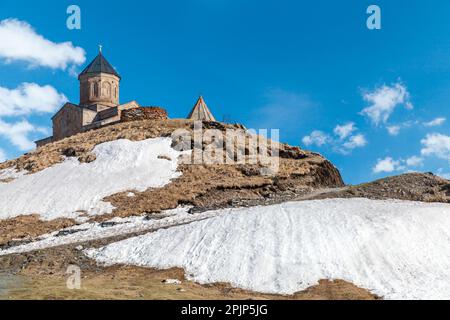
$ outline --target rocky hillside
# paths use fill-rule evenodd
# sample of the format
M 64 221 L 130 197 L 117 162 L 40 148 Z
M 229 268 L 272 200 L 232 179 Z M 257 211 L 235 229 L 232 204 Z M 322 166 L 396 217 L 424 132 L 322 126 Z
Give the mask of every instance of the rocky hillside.
M 221 164 L 207 165 L 180 164 L 177 169 L 183 174 L 162 188 L 151 188 L 142 192 L 131 190 L 109 196 L 103 200 L 111 203 L 115 208 L 111 214 L 100 215 L 88 217 L 91 221 L 103 222 L 115 217 L 126 217 L 142 214 L 146 215 L 176 208 L 180 205 L 191 205 L 193 212 L 216 208 L 272 203 L 296 198 L 309 193 L 316 189 L 342 187 L 344 183 L 338 170 L 321 155 L 284 144 L 279 145 L 279 171 L 271 175 L 264 175 L 265 166 L 261 163 L 233 165 Z M 152 138 L 163 137 L 170 137 L 175 130 L 183 129 L 187 132 L 193 132 L 193 122 L 182 120 L 145 120 L 118 124 L 80 134 L 42 147 L 15 160 L 0 164 L 0 170 L 11 168 L 30 173 L 36 173 L 62 162 L 67 158 L 76 158 L 83 163 L 90 163 L 96 160 L 93 150 L 96 145 L 120 139 L 128 139 L 132 141 L 141 141 Z M 0 220 L 0 245 L 13 239 L 25 239 L 32 238 L 59 228 L 76 224 L 72 219 L 61 219 L 50 221 L 41 221 L 37 215 L 31 217 L 28 212 L 24 212 L 24 216 L 12 219 Z M 224 132 L 228 129 L 240 129 L 248 140 L 250 136 L 238 125 L 228 125 L 216 123 L 204 123 L 204 129 L 212 128 Z M 192 144 L 191 149 L 205 148 L 206 144 L 199 146 Z M 12 179 L 7 177 L 1 183 L 10 183 Z M 247 159 L 249 151 L 244 149 Z M 130 192 L 134 193 L 133 197 L 128 196 Z
M 254 138 L 239 125 L 227 125 L 214 122 L 203 124 L 204 128 L 224 132 L 234 128 L 246 143 L 231 149 L 244 155 L 245 163 L 236 165 L 218 164 L 189 164 L 197 151 L 229 151 L 229 145 L 187 143 L 180 148 L 180 137 L 172 134 L 180 128 L 188 135 L 194 133 L 193 121 L 156 119 L 122 123 L 83 133 L 42 147 L 15 160 L 0 164 L 0 269 L 19 287 L 7 289 L 10 298 L 49 298 L 248 299 L 374 299 L 386 297 L 417 297 L 440 297 L 447 293 L 447 281 L 442 290 L 427 289 L 427 296 L 421 286 L 427 282 L 431 287 L 446 276 L 437 272 L 443 268 L 431 268 L 434 272 L 415 273 L 435 263 L 449 264 L 445 257 L 449 206 L 443 204 L 359 199 L 337 199 L 318 201 L 301 201 L 329 198 L 400 199 L 427 202 L 450 202 L 450 181 L 428 174 L 407 174 L 356 186 L 345 186 L 338 170 L 321 155 L 284 144 L 269 148 L 269 159 L 279 161 L 278 170 L 262 161 L 251 162 Z M 83 270 L 83 291 L 71 291 L 65 288 L 67 266 L 75 263 Z M 178 262 L 169 270 L 165 259 Z M 202 275 L 214 282 L 202 285 Z M 167 279 L 177 279 L 177 285 L 169 285 Z M 160 237 L 160 244 L 154 247 L 154 237 Z M 267 281 L 266 274 L 272 274 L 272 282 Z M 101 261 L 114 263 L 107 268 Z M 234 156 L 224 152 L 224 159 Z M 393 242 L 398 244 L 387 251 Z M 197 265 L 199 270 L 188 270 Z
M 407 200 L 411 201 L 432 202 L 450 203 L 450 181 L 430 173 L 409 173 L 402 175 L 384 178 L 376 181 L 355 186 L 349 186 L 345 188 L 324 192 L 316 196 L 315 199 L 332 198 L 363 198 L 380 200 L 389 199 Z

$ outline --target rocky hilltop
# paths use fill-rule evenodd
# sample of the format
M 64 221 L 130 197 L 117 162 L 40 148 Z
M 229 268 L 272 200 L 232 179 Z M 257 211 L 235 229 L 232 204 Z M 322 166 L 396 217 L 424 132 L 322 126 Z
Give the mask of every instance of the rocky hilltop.
M 229 207 L 240 207 L 271 204 L 294 200 L 305 200 L 329 198 L 345 198 L 392 199 L 450 203 L 450 181 L 430 174 L 412 173 L 380 180 L 356 186 L 345 186 L 338 169 L 330 162 L 319 154 L 280 143 L 277 151 L 279 155 L 279 170 L 269 175 L 264 174 L 264 164 L 247 164 L 250 143 L 245 145 L 243 152 L 246 156 L 246 163 L 236 165 L 220 164 L 180 164 L 177 169 L 183 174 L 162 188 L 151 188 L 142 192 L 131 190 L 108 196 L 103 200 L 111 203 L 115 208 L 111 214 L 88 217 L 92 221 L 101 222 L 117 217 L 154 214 L 183 205 L 191 206 L 191 213 Z M 0 164 L 0 170 L 7 169 L 36 173 L 59 163 L 70 157 L 78 159 L 82 163 L 89 163 L 95 161 L 95 155 L 92 151 L 96 145 L 120 139 L 136 141 L 160 137 L 171 137 L 175 131 L 181 129 L 193 135 L 194 122 L 186 120 L 167 120 L 147 119 L 116 124 L 76 135 L 44 146 L 17 159 Z M 49 221 L 41 221 L 38 216 L 23 215 L 13 219 L 0 220 L 0 246 L 14 239 L 29 239 L 51 231 L 74 225 L 75 221 L 71 219 L 60 219 Z M 241 125 L 232 125 L 213 122 L 203 122 L 204 129 L 214 129 L 225 133 L 229 129 L 238 130 L 248 140 L 250 136 Z M 189 148 L 193 154 L 197 148 L 203 151 L 209 144 L 196 145 L 192 143 Z M 9 183 L 13 178 L 0 179 L 0 183 Z M 132 191 L 136 194 L 132 198 L 127 195 Z M 224 140 L 223 149 L 227 147 Z
M 189 205 L 193 207 L 190 211 L 197 212 L 217 208 L 247 206 L 280 202 L 304 196 L 316 190 L 343 187 L 344 183 L 338 169 L 321 155 L 284 144 L 279 144 L 279 170 L 269 175 L 264 174 L 264 165 L 259 163 L 234 165 L 222 164 L 180 164 L 177 169 L 183 174 L 162 188 L 152 188 L 142 192 L 132 190 L 112 195 L 104 199 L 115 207 L 111 214 L 90 217 L 91 220 L 99 222 L 108 220 L 114 217 L 125 217 L 143 214 L 153 214 L 183 205 Z M 83 133 L 44 146 L 17 159 L 0 164 L 0 170 L 7 169 L 36 173 L 59 163 L 70 157 L 78 159 L 82 163 L 89 163 L 95 161 L 95 155 L 92 151 L 96 145 L 120 139 L 136 141 L 160 137 L 171 137 L 174 131 L 181 129 L 193 133 L 194 122 L 186 120 L 143 120 L 117 124 Z M 0 245 L 15 239 L 26 239 L 76 224 L 72 219 L 60 219 L 52 221 L 42 221 L 36 216 L 25 215 L 17 218 L 0 221 Z M 204 129 L 215 129 L 224 132 L 229 129 L 240 130 L 241 134 L 249 137 L 241 125 L 230 125 L 213 122 L 204 122 Z M 200 146 L 192 144 L 191 149 L 204 148 L 208 145 L 204 144 Z M 131 198 L 127 195 L 132 191 L 136 195 Z M 10 182 L 11 178 L 2 180 L 4 184 Z M 244 150 L 246 158 L 249 150 Z
M 92 221 L 101 222 L 117 217 L 154 214 L 183 205 L 190 205 L 192 213 L 221 208 L 266 205 L 288 201 L 330 198 L 345 198 L 394 199 L 418 201 L 450 203 L 450 181 L 430 174 L 412 173 L 380 180 L 356 186 L 346 186 L 337 168 L 320 154 L 284 144 L 279 144 L 279 170 L 270 175 L 263 174 L 264 165 L 259 163 L 234 165 L 222 164 L 180 164 L 178 170 L 183 174 L 162 188 L 153 188 L 140 192 L 130 190 L 108 196 L 104 200 L 111 203 L 115 208 L 111 214 L 88 217 Z M 160 137 L 171 137 L 175 130 L 182 129 L 193 134 L 194 122 L 186 120 L 153 120 L 147 120 L 126 122 L 79 134 L 42 147 L 19 158 L 0 164 L 0 170 L 12 168 L 30 173 L 36 173 L 63 161 L 69 157 L 75 157 L 82 163 L 95 162 L 95 156 L 92 152 L 95 146 L 110 141 L 125 139 L 136 141 Z M 15 239 L 26 239 L 76 224 L 72 219 L 59 219 L 42 222 L 37 215 L 29 215 L 25 214 L 14 219 L 0 220 L 0 246 Z M 204 129 L 215 129 L 224 132 L 229 129 L 241 130 L 244 135 L 248 136 L 241 125 L 232 125 L 213 122 L 204 122 Z M 197 148 L 204 150 L 206 144 L 199 146 L 191 143 L 192 153 Z M 9 183 L 12 178 L 0 179 L 0 183 Z M 131 191 L 136 195 L 131 198 L 127 195 Z M 248 149 L 243 152 L 248 155 Z
M 402 175 L 384 178 L 373 182 L 347 188 L 346 190 L 337 193 L 339 197 L 358 197 L 372 199 L 393 199 L 428 202 L 435 202 L 450 203 L 450 181 L 430 173 L 408 173 Z
M 343 188 L 339 188 L 328 190 L 324 190 L 320 192 L 307 195 L 306 198 L 311 199 L 340 198 L 363 198 L 375 200 L 386 200 L 391 199 L 426 202 L 450 203 L 450 181 L 430 173 L 409 173 L 385 178 L 371 182 L 353 186 L 347 186 Z

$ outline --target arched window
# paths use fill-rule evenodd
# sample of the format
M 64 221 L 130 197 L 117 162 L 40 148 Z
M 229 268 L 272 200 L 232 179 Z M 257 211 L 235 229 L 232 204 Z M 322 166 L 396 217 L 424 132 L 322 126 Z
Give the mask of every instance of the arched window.
M 103 82 L 102 87 L 102 96 L 110 98 L 111 96 L 111 84 L 108 82 Z
M 93 85 L 93 95 L 94 97 L 98 97 L 99 95 L 99 86 L 97 82 L 96 81 Z

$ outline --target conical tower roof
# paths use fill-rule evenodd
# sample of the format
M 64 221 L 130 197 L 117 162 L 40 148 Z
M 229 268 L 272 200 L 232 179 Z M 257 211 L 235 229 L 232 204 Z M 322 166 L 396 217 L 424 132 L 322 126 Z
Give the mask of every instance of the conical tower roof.
M 216 120 L 209 109 L 204 100 L 202 96 L 201 95 L 190 113 L 188 117 L 189 120 L 210 121 L 216 121 Z
M 80 75 L 80 76 L 86 74 L 92 74 L 105 73 L 114 75 L 120 78 L 122 78 L 120 76 L 112 66 L 106 59 L 103 55 L 101 51 L 100 51 L 96 58 L 84 69 Z

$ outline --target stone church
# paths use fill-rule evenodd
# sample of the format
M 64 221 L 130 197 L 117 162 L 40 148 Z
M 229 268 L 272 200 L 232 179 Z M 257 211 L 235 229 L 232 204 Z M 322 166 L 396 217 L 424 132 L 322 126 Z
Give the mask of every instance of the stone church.
M 52 117 L 53 129 L 53 136 L 35 142 L 38 147 L 83 132 L 123 121 L 129 121 L 129 119 L 167 119 L 167 112 L 161 108 L 155 107 L 141 107 L 136 101 L 132 101 L 122 104 L 120 102 L 120 85 L 121 77 L 103 55 L 101 49 L 97 56 L 81 73 L 78 78 L 80 85 L 80 100 L 79 104 L 67 103 Z M 187 118 L 191 120 L 212 121 L 216 121 L 206 104 L 202 96 L 200 97 Z M 137 113 L 141 117 L 136 117 Z

